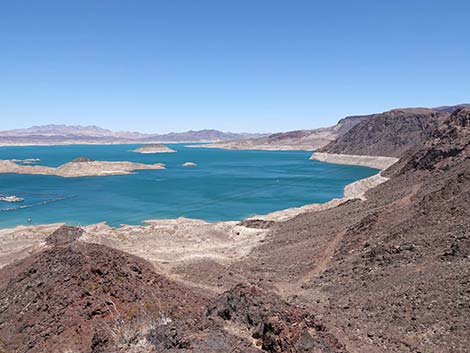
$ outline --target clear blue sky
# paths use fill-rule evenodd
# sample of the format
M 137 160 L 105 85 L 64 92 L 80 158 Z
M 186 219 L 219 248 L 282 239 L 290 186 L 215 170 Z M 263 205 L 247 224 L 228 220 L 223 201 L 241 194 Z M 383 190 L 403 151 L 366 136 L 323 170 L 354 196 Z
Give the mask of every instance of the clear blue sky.
M 0 130 L 47 123 L 92 124 L 114 129 L 161 132 L 208 128 L 235 131 L 278 131 L 331 125 L 344 115 L 383 111 L 394 107 L 443 105 L 470 102 L 470 1 L 425 1 L 247 0 L 79 0 L 75 1 L 23 0 L 0 0 Z

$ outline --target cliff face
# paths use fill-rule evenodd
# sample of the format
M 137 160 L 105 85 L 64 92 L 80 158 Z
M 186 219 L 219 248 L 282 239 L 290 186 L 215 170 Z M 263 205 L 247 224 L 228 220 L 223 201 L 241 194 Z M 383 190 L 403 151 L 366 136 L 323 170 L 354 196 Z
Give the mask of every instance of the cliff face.
M 398 165 L 394 167 L 394 170 L 399 170 L 402 174 L 413 170 L 426 171 L 439 170 L 441 171 L 450 169 L 452 165 L 463 162 L 470 157 L 470 143 L 469 139 L 470 131 L 470 108 L 462 108 L 457 110 L 451 115 L 449 119 L 445 120 L 441 126 L 432 133 L 430 138 L 422 145 L 419 145 L 412 149 L 403 157 Z
M 402 155 L 405 151 L 414 145 L 422 142 L 429 137 L 431 133 L 449 113 L 435 111 L 430 109 L 398 109 L 380 114 L 373 115 L 357 124 L 349 130 L 343 135 L 319 150 L 319 152 L 338 154 L 368 155 L 398 157 Z

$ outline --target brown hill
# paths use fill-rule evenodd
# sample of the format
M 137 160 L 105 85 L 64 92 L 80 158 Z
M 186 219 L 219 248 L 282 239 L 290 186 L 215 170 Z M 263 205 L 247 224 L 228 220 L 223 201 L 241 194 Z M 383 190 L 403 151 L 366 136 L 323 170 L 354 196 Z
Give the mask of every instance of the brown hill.
M 139 258 L 105 246 L 81 242 L 82 230 L 72 227 L 62 227 L 46 239 L 49 248 L 14 264 L 0 271 L 0 352 L 75 352 L 79 353 L 146 352 L 274 352 L 311 351 L 329 353 L 345 351 L 338 341 L 315 317 L 299 307 L 287 304 L 274 294 L 251 285 L 240 285 L 213 299 L 181 284 L 176 283 L 157 273 L 152 265 Z
M 353 127 L 344 134 L 317 151 L 336 154 L 371 155 L 397 157 L 401 156 L 405 151 L 414 145 L 422 142 L 427 139 L 440 122 L 449 114 L 445 112 L 440 112 L 430 109 L 419 108 L 415 109 L 400 109 L 394 110 L 380 114 L 376 114 L 367 119 L 362 121 Z
M 7 352 L 63 352 L 68 350 L 72 352 L 101 352 L 101 348 L 114 345 L 118 348 L 132 342 L 132 335 L 139 331 L 173 318 L 189 317 L 203 306 L 203 298 L 155 273 L 153 266 L 139 258 L 100 245 L 78 242 L 81 232 L 75 228 L 63 227 L 47 239 L 50 248 L 13 265 L 1 271 L 0 293 L 0 346 Z

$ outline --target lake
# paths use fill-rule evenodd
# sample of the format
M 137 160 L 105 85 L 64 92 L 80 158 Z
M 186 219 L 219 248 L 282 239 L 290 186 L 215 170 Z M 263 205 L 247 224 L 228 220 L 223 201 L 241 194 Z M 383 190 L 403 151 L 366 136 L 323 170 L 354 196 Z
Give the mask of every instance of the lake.
M 0 201 L 0 227 L 8 227 L 25 224 L 40 224 L 63 222 L 73 225 L 85 225 L 105 221 L 114 226 L 121 224 L 141 224 L 144 220 L 184 217 L 204 219 L 208 221 L 239 220 L 255 214 L 263 214 L 291 207 L 297 207 L 311 203 L 322 203 L 342 196 L 344 186 L 352 182 L 376 174 L 379 170 L 363 167 L 332 164 L 309 160 L 311 152 L 295 151 L 238 151 L 187 147 L 188 144 L 167 144 L 178 153 L 144 154 L 130 152 L 141 145 L 80 145 L 56 146 L 0 147 L 0 159 L 22 159 L 39 158 L 41 165 L 58 166 L 80 156 L 106 161 L 128 161 L 144 163 L 166 163 L 167 170 L 138 171 L 131 175 L 96 177 L 66 178 L 53 176 L 0 174 L 0 194 L 17 195 L 25 200 L 21 203 L 11 203 Z M 182 167 L 184 162 L 195 162 L 197 167 Z

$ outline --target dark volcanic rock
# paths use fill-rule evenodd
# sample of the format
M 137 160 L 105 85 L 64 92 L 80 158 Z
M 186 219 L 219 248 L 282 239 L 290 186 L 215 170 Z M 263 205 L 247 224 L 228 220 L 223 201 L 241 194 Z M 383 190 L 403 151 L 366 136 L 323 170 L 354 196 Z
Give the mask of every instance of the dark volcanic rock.
M 454 112 L 442 125 L 439 129 L 435 130 L 431 137 L 423 146 L 419 145 L 408 153 L 394 169 L 402 168 L 401 172 L 403 173 L 415 170 L 425 170 L 448 169 L 451 164 L 455 164 L 464 160 L 470 158 L 470 108 L 463 108 Z
M 414 352 L 465 353 L 470 345 L 470 307 L 469 303 L 470 279 L 470 111 L 465 109 L 456 111 L 429 135 L 428 139 L 407 151 L 399 161 L 386 172 L 390 180 L 369 191 L 366 201 L 344 204 L 324 211 L 303 214 L 286 222 L 278 222 L 263 243 L 252 251 L 250 257 L 231 267 L 232 272 L 243 272 L 254 281 L 262 279 L 262 283 L 272 283 L 285 296 L 297 303 L 308 305 L 325 326 L 334 331 L 336 337 L 352 351 L 393 353 Z M 233 316 L 232 311 L 227 310 L 225 316 Z
M 380 114 L 376 114 L 354 126 L 342 136 L 318 151 L 337 154 L 368 155 L 387 156 L 398 157 L 411 147 L 426 140 L 447 114 L 444 112 L 440 112 L 428 109 L 398 109 Z
M 244 220 L 239 223 L 240 226 L 244 226 L 248 228 L 263 229 L 268 229 L 272 227 L 275 222 L 273 221 L 269 221 L 257 219 L 251 219 L 249 220 Z
M 73 242 L 79 239 L 83 233 L 83 229 L 76 227 L 66 226 L 64 225 L 55 231 L 45 239 L 46 243 L 49 245 L 65 245 Z
M 148 352 L 226 352 L 255 353 L 261 350 L 269 352 L 343 352 L 337 341 L 315 318 L 299 307 L 290 306 L 273 294 L 255 287 L 241 285 L 215 299 L 213 303 L 211 299 L 181 284 L 176 283 L 157 273 L 152 265 L 139 258 L 102 245 L 86 243 L 80 240 L 83 231 L 79 228 L 63 226 L 45 239 L 50 247 L 23 260 L 0 270 L 0 351 L 24 353 L 75 352 L 79 353 Z M 234 334 L 227 326 L 224 319 L 230 319 L 236 331 L 242 328 L 241 334 Z M 229 312 L 230 318 L 224 317 L 223 312 Z M 255 337 L 259 346 L 252 344 Z
M 333 335 L 327 332 L 326 328 L 317 321 L 314 316 L 295 306 L 290 305 L 283 301 L 276 295 L 254 286 L 240 284 L 217 298 L 208 310 L 208 316 L 215 316 L 227 321 L 245 326 L 250 332 L 253 338 L 257 341 L 257 345 L 264 351 L 273 353 L 290 352 L 316 352 L 320 353 L 347 352 Z
M 74 159 L 70 162 L 74 163 L 89 162 L 91 162 L 95 160 L 85 157 L 79 157 Z
M 70 227 L 63 227 L 48 238 L 49 243 L 55 246 L 1 270 L 0 275 L 0 347 L 7 352 L 63 352 L 67 350 L 74 352 L 114 352 L 123 347 L 130 346 L 140 339 L 144 329 L 183 317 L 188 318 L 203 307 L 202 298 L 188 289 L 174 283 L 155 272 L 152 265 L 138 258 L 101 245 L 68 241 L 80 237 L 81 231 Z

